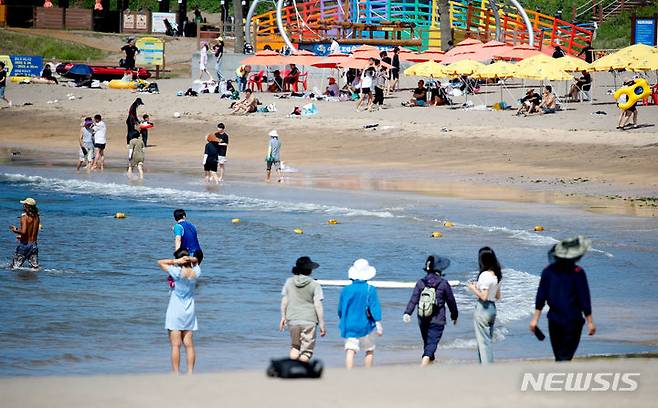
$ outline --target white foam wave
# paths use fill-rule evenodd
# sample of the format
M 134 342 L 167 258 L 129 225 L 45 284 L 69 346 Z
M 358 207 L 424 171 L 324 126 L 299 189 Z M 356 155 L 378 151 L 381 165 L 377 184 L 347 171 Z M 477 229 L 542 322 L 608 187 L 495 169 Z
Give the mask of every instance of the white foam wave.
M 268 211 L 291 212 L 314 212 L 329 215 L 351 217 L 355 216 L 389 218 L 396 216 L 389 211 L 368 210 L 309 203 L 287 202 L 234 195 L 200 191 L 187 191 L 161 187 L 149 187 L 125 184 L 109 183 L 102 183 L 84 180 L 48 178 L 37 176 L 30 176 L 19 174 L 5 174 L 1 177 L 11 182 L 17 182 L 48 190 L 72 194 L 80 194 L 97 196 L 130 198 L 147 202 L 162 202 L 184 204 L 206 204 L 225 208 Z
M 496 322 L 502 324 L 528 317 L 531 315 L 534 309 L 534 303 L 536 292 L 539 282 L 540 277 L 523 271 L 519 271 L 511 268 L 506 268 L 502 270 L 503 276 L 501 291 L 501 300 L 496 302 L 497 313 Z M 472 314 L 476 300 L 472 293 L 465 287 L 460 290 L 455 290 L 455 297 L 460 310 L 460 314 L 465 313 Z M 476 276 L 477 272 L 473 272 L 471 276 Z

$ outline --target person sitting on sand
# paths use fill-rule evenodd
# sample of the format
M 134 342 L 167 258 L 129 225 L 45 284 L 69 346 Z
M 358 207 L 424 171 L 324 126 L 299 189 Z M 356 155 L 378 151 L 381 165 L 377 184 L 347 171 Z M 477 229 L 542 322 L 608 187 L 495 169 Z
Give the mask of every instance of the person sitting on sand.
M 571 85 L 569 93 L 565 96 L 573 100 L 578 99 L 580 91 L 589 91 L 591 84 L 592 80 L 591 75 L 586 71 L 582 71 L 582 76 L 575 83 Z
M 243 115 L 255 112 L 257 111 L 257 100 L 251 89 L 245 89 L 245 98 L 241 101 L 238 102 L 233 105 L 233 109 L 231 114 L 239 114 Z
M 427 259 L 423 269 L 426 273 L 425 277 L 417 281 L 403 316 L 403 320 L 406 324 L 411 321 L 411 314 L 418 305 L 418 323 L 424 347 L 420 366 L 427 366 L 435 360 L 435 354 L 446 324 L 446 303 L 450 311 L 450 318 L 456 325 L 458 317 L 458 308 L 450 284 L 441 276 L 443 271 L 449 267 L 450 263 L 449 259 L 435 255 L 430 255 Z
M 316 327 L 320 329 L 320 336 L 324 337 L 326 333 L 322 300 L 324 299 L 322 287 L 309 275 L 321 265 L 314 262 L 306 255 L 297 259 L 296 263 L 292 270 L 293 277 L 287 279 L 281 292 L 281 318 L 278 330 L 283 331 L 287 325 L 291 339 L 291 345 L 289 355 L 290 359 L 308 362 L 313 356 L 317 335 Z
M 300 73 L 299 69 L 297 68 L 295 64 L 290 64 L 290 69 L 286 75 L 284 79 L 284 90 L 289 91 L 290 91 L 293 86 L 293 85 L 297 83 L 299 79 Z
M 346 368 L 351 369 L 354 365 L 354 358 L 357 352 L 361 350 L 365 351 L 364 364 L 367 369 L 373 365 L 375 345 L 375 333 L 379 336 L 383 335 L 381 308 L 376 288 L 367 282 L 376 276 L 376 269 L 370 265 L 366 259 L 357 259 L 348 271 L 348 276 L 352 283 L 341 290 L 338 307 L 339 324 L 341 337 L 345 339 L 346 362 Z
M 340 93 L 340 90 L 335 78 L 329 76 L 328 81 L 329 82 L 324 94 L 327 96 L 334 97 L 338 97 Z
M 273 72 L 273 78 L 272 83 L 268 85 L 268 91 L 271 92 L 280 92 L 284 90 L 283 77 L 281 76 L 281 72 L 280 70 L 276 70 L 274 71 Z
M 93 122 L 91 117 L 84 118 L 84 121 L 81 130 L 79 140 L 79 159 L 75 170 L 79 172 L 79 171 L 83 163 L 85 164 L 85 168 L 89 171 L 94 161 L 94 149 Z
M 421 106 L 421 107 L 426 105 L 427 96 L 427 92 L 424 80 L 419 80 L 417 85 L 418 85 L 416 89 L 414 89 L 412 97 L 408 102 L 401 104 L 404 106 L 412 107 L 417 106 Z
M 144 173 L 143 168 L 145 156 L 144 152 L 145 146 L 141 135 L 139 133 L 137 137 L 132 139 L 129 144 L 128 165 L 127 174 L 129 178 L 133 178 L 132 177 L 133 168 L 137 168 L 139 175 L 140 180 L 144 178 Z
M 46 63 L 43 70 L 41 74 L 41 77 L 56 84 L 58 84 L 58 80 L 54 76 L 50 64 Z
M 171 291 L 170 298 L 166 313 L 165 328 L 168 332 L 171 346 L 171 359 L 172 371 L 177 375 L 180 371 L 180 346 L 185 345 L 187 365 L 187 374 L 192 374 L 196 359 L 192 333 L 198 329 L 195 307 L 194 290 L 201 273 L 196 257 L 191 257 L 186 249 L 180 248 L 174 254 L 174 259 L 164 259 L 157 262 L 159 267 L 173 279 L 175 284 Z
M 534 314 L 529 325 L 530 332 L 535 332 L 544 306 L 548 304 L 550 309 L 548 313 L 548 326 L 552 349 L 556 361 L 571 361 L 579 345 L 583 324 L 587 323 L 588 334 L 592 337 L 596 332 L 596 326 L 593 320 L 589 286 L 584 269 L 576 264 L 591 247 L 591 242 L 583 237 L 578 237 L 561 241 L 552 247 L 548 254 L 550 265 L 545 268 L 542 273 L 536 295 Z
M 11 232 L 16 234 L 16 238 L 19 242 L 11 262 L 10 267 L 15 269 L 22 267 L 26 259 L 32 268 L 35 269 L 39 268 L 37 239 L 40 226 L 40 219 L 36 201 L 32 198 L 27 198 L 19 202 L 23 205 L 23 212 L 20 217 L 20 223 L 18 227 L 12 225 L 9 229 Z
M 548 85 L 545 86 L 540 104 L 535 107 L 533 112 L 541 114 L 554 114 L 557 110 L 557 100 L 556 96 L 552 93 L 552 86 Z
M 534 111 L 536 107 L 540 104 L 541 98 L 539 94 L 535 92 L 534 88 L 532 88 L 527 91 L 525 96 L 520 100 L 520 106 L 516 113 L 517 116 L 523 114 L 529 113 Z

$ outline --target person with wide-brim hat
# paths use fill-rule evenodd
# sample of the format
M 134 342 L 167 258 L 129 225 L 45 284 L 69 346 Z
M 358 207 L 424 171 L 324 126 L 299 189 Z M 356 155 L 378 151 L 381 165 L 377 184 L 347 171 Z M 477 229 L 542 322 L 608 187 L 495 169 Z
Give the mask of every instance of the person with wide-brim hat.
M 339 325 L 341 337 L 345 339 L 346 363 L 346 368 L 351 369 L 354 365 L 354 358 L 357 352 L 361 350 L 365 351 L 364 363 L 365 367 L 372 367 L 374 360 L 375 334 L 380 337 L 383 333 L 381 307 L 376 289 L 367 282 L 376 276 L 376 269 L 365 259 L 357 259 L 348 270 L 348 277 L 353 283 L 346 286 L 341 290 L 338 308 Z
M 314 351 L 317 335 L 317 328 L 319 327 L 320 335 L 324 337 L 326 333 L 323 308 L 323 291 L 319 283 L 309 276 L 320 265 L 307 256 L 303 256 L 297 259 L 292 271 L 293 276 L 287 279 L 282 289 L 281 310 L 281 318 L 278 330 L 283 331 L 287 325 L 291 337 L 290 358 L 296 360 L 307 362 L 312 358 Z
M 589 287 L 584 269 L 576 264 L 591 247 L 591 241 L 580 235 L 560 242 L 551 248 L 548 253 L 550 265 L 546 267 L 542 273 L 536 297 L 534 314 L 529 326 L 531 332 L 535 332 L 543 308 L 547 303 L 550 309 L 547 316 L 551 344 L 554 355 L 556 361 L 571 361 L 578 347 L 583 326 L 586 321 L 590 337 L 596 333 L 596 327 L 593 320 Z
M 448 281 L 442 278 L 443 271 L 450 266 L 450 259 L 437 255 L 429 255 L 426 260 L 423 269 L 426 274 L 423 278 L 417 281 L 403 315 L 403 320 L 406 324 L 411 321 L 411 315 L 416 307 L 418 307 L 418 323 L 423 343 L 423 353 L 421 359 L 421 366 L 427 366 L 435 360 L 435 354 L 446 324 L 446 303 L 450 311 L 451 319 L 456 325 L 458 317 L 458 310 L 454 295 Z

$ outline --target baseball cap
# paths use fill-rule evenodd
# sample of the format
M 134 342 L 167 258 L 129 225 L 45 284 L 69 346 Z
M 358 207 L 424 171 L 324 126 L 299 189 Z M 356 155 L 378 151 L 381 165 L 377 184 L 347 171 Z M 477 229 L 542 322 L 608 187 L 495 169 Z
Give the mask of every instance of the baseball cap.
M 21 204 L 26 204 L 32 206 L 36 206 L 36 204 L 37 204 L 35 199 L 29 197 L 25 199 L 20 201 Z

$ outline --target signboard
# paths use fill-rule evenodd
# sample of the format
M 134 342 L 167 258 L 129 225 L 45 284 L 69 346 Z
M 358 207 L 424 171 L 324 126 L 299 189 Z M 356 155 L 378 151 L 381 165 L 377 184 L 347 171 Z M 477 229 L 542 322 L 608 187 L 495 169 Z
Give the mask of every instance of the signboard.
M 650 46 L 656 46 L 656 38 L 657 20 L 654 18 L 636 18 L 634 22 L 634 44 L 644 44 Z
M 136 61 L 138 65 L 151 66 L 164 66 L 164 43 L 161 39 L 154 37 L 140 37 L 136 42 L 136 46 L 140 52 L 137 56 Z
M 163 20 L 167 19 L 172 25 L 176 23 L 176 13 L 160 12 L 152 12 L 152 18 L 151 31 L 154 33 L 166 33 L 166 27 Z
M 0 55 L 0 61 L 5 62 L 7 71 L 9 77 L 18 76 L 26 76 L 33 77 L 40 76 L 43 65 L 43 58 L 40 56 L 14 56 Z
M 124 14 L 123 17 L 123 29 L 125 30 L 129 30 L 134 29 L 135 25 L 135 16 L 132 14 Z
M 310 51 L 319 56 L 325 56 L 330 54 L 330 43 L 316 43 L 314 44 L 303 44 L 299 45 L 299 48 L 305 50 Z M 356 48 L 360 47 L 360 44 L 352 44 L 348 45 L 340 45 L 340 52 L 344 54 L 349 54 Z M 393 47 L 383 46 L 376 46 L 381 51 L 391 51 Z
M 143 14 L 137 14 L 136 17 L 136 22 L 135 27 L 137 30 L 146 31 L 148 28 L 148 23 L 147 16 Z

